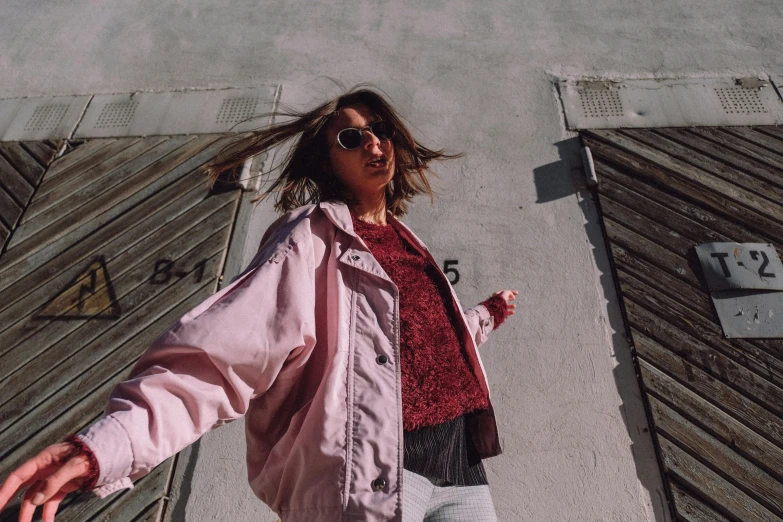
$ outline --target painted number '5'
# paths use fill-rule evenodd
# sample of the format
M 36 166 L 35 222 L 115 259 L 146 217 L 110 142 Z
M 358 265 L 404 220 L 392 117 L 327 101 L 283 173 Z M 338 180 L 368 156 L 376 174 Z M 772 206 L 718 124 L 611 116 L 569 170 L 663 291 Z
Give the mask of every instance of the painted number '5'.
M 458 260 L 444 260 L 443 271 L 449 278 L 450 284 L 454 285 L 458 283 L 460 279 L 460 275 L 457 269 L 452 267 L 458 264 Z M 453 273 L 453 278 L 448 276 Z

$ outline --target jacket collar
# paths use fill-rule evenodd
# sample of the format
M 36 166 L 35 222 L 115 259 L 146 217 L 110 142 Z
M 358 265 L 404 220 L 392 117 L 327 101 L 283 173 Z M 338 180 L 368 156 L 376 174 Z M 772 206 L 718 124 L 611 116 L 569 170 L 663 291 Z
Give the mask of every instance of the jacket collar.
M 351 236 L 362 240 L 354 230 L 353 223 L 349 209 L 345 203 L 337 200 L 319 202 L 319 206 L 334 225 Z M 401 231 L 419 247 L 427 253 L 427 248 L 424 244 L 412 231 L 389 212 L 387 212 L 387 222 L 399 231 Z
M 350 235 L 356 237 L 357 235 L 354 230 L 350 212 L 346 204 L 340 201 L 334 200 L 324 201 L 319 203 L 319 206 L 334 225 Z
M 319 207 L 323 210 L 332 223 L 340 229 L 352 236 L 358 237 L 354 229 L 351 215 L 349 209 L 345 203 L 337 200 L 332 200 L 319 203 Z M 397 229 L 401 223 L 389 212 L 387 212 L 387 222 Z

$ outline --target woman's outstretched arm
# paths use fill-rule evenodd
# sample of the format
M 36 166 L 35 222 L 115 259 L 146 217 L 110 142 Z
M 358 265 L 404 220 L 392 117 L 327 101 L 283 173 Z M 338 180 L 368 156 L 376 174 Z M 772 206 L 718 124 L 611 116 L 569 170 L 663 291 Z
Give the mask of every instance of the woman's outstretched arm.
M 27 488 L 19 518 L 20 522 L 30 522 L 37 505 L 43 505 L 44 522 L 52 522 L 59 503 L 66 494 L 85 485 L 91 473 L 90 455 L 95 458 L 98 470 L 96 494 L 103 496 L 132 485 L 131 481 L 146 474 L 158 464 L 196 440 L 207 431 L 244 415 L 252 399 L 270 388 L 277 378 L 296 379 L 315 344 L 315 293 L 312 243 L 306 238 L 297 242 L 289 239 L 288 243 L 257 259 L 253 269 L 194 309 L 158 338 L 137 363 L 128 379 L 118 385 L 111 394 L 104 417 L 78 435 L 77 444 L 84 444 L 89 451 L 73 453 L 74 442 L 52 445 L 14 471 L 0 487 L 0 510 L 21 490 Z

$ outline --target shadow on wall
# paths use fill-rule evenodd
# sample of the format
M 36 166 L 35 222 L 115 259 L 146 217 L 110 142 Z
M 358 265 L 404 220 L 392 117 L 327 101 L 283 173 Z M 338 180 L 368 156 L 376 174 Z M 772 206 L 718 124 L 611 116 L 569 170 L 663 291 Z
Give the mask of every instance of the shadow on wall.
M 545 203 L 566 197 L 576 196 L 585 219 L 585 233 L 592 247 L 594 260 L 600 276 L 600 283 L 603 295 L 607 302 L 609 326 L 612 332 L 612 348 L 617 364 L 613 372 L 616 385 L 622 402 L 620 412 L 631 440 L 631 447 L 638 479 L 644 488 L 650 492 L 656 522 L 671 522 L 671 514 L 662 482 L 660 465 L 656 456 L 649 428 L 650 424 L 641 393 L 634 363 L 626 335 L 626 329 L 606 245 L 595 192 L 587 188 L 581 158 L 581 144 L 578 136 L 555 143 L 560 160 L 534 169 L 534 178 L 537 194 L 537 203 Z

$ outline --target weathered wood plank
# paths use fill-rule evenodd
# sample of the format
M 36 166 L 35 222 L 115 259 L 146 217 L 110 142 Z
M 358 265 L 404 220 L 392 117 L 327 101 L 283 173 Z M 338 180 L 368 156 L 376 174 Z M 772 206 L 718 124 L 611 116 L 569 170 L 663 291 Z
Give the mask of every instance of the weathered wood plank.
M 783 478 L 783 450 L 761 434 L 757 433 L 712 403 L 713 397 L 701 397 L 662 371 L 652 365 L 643 358 L 639 362 L 644 389 L 652 395 L 662 399 L 719 440 L 774 477 L 778 484 Z
M 21 223 L 26 222 L 66 200 L 70 197 L 80 197 L 87 201 L 93 197 L 90 193 L 84 192 L 86 188 L 104 176 L 116 176 L 118 181 L 128 173 L 116 169 L 144 154 L 155 154 L 149 150 L 167 139 L 160 137 L 127 143 L 125 148 L 91 169 L 86 171 L 75 169 L 76 176 L 60 176 L 58 185 L 53 183 L 45 194 L 39 193 L 29 206 Z M 71 201 L 70 208 L 76 208 Z M 152 157 L 148 162 L 152 163 Z
M 22 212 L 22 209 L 8 193 L 4 187 L 0 186 L 0 220 L 6 228 L 13 229 L 18 219 Z
M 721 506 L 735 517 L 743 522 L 782 522 L 783 520 L 746 495 L 734 486 L 679 448 L 665 437 L 659 435 L 658 439 L 661 450 L 664 465 L 669 471 L 717 505 Z
M 125 153 L 129 147 L 133 147 L 141 141 L 147 141 L 139 138 L 123 138 L 113 142 L 90 155 L 88 161 L 78 163 L 57 176 L 52 176 L 47 172 L 36 195 L 36 201 L 56 190 L 61 189 L 63 185 L 76 184 L 87 173 L 97 172 L 105 173 L 111 169 L 111 163 L 115 163 L 116 156 Z M 165 141 L 167 137 L 146 138 L 158 142 Z M 52 164 L 52 168 L 58 165 L 61 160 L 59 159 Z M 123 165 L 124 161 L 120 161 L 119 165 Z M 76 150 L 74 154 L 80 154 Z
M 708 464 L 725 479 L 736 486 L 779 517 L 783 516 L 783 484 L 744 458 L 663 403 L 651 396 L 650 405 L 656 429 L 665 433 L 666 437 L 677 442 L 678 446 Z
M 636 153 L 665 168 L 672 169 L 707 188 L 722 193 L 724 197 L 733 199 L 737 203 L 760 212 L 783 224 L 783 210 L 777 202 L 783 200 L 783 189 L 763 182 L 754 177 L 732 168 L 724 163 L 699 155 L 692 149 L 681 146 L 650 131 L 635 129 L 629 132 L 619 131 L 624 135 L 631 136 L 633 140 L 624 141 L 622 147 L 630 147 L 630 152 Z
M 149 215 L 142 221 L 125 222 L 126 227 L 100 249 L 100 254 L 106 259 L 106 267 L 112 279 L 118 278 L 138 263 L 144 261 L 156 251 L 159 246 L 178 238 L 193 226 L 197 226 L 237 196 L 228 195 L 205 198 L 208 194 L 204 188 L 196 187 L 160 211 Z M 58 335 L 76 328 L 79 321 L 60 322 L 56 324 L 42 320 L 30 320 L 29 316 L 55 296 L 83 270 L 86 259 L 80 263 L 58 267 L 59 275 L 0 313 L 0 346 L 4 347 L 0 352 L 0 362 L 4 354 L 23 342 L 34 342 L 47 346 L 59 339 Z M 43 337 L 38 337 L 33 341 L 26 340 L 44 328 L 50 331 Z
M 755 230 L 751 231 L 734 220 L 725 218 L 705 208 L 709 206 L 690 197 L 686 197 L 671 190 L 667 187 L 660 189 L 642 179 L 638 176 L 613 167 L 602 161 L 596 161 L 596 169 L 599 179 L 599 187 L 608 180 L 645 196 L 681 215 L 685 216 L 690 219 L 717 234 L 715 241 L 722 241 L 726 240 L 740 242 L 751 240 L 755 242 L 767 242 L 783 246 L 783 231 L 777 239 L 775 235 L 768 235 L 762 231 Z
M 724 127 L 721 129 L 724 133 L 733 135 L 744 139 L 759 148 L 758 155 L 771 159 L 775 158 L 779 159 L 783 159 L 783 147 L 781 141 L 780 128 L 772 126 L 764 126 L 751 128 L 747 127 Z
M 10 231 L 1 221 L 0 223 L 0 252 L 2 252 L 2 248 L 4 245 L 6 240 L 9 236 L 10 235 Z
M 670 480 L 669 484 L 671 489 L 673 499 L 678 520 L 686 522 L 732 522 L 697 499 L 687 492 L 674 480 Z
M 164 511 L 167 501 L 166 499 L 161 499 L 150 506 L 132 522 L 158 522 L 162 519 Z
M 70 198 L 60 204 L 41 211 L 34 217 L 19 225 L 9 248 L 24 242 L 43 231 L 45 236 L 50 236 L 52 229 L 58 231 L 69 231 L 85 221 L 92 219 L 110 207 L 115 205 L 143 186 L 160 177 L 197 151 L 201 144 L 197 143 L 195 147 L 187 147 L 188 142 L 198 141 L 189 136 L 182 136 L 166 140 L 155 152 L 135 158 L 129 163 L 113 172 L 104 173 L 102 179 L 84 187 Z M 109 191 L 112 187 L 128 184 L 129 192 L 118 190 Z M 163 157 L 169 159 L 164 163 L 160 162 Z M 61 237 L 55 234 L 54 238 Z M 37 203 L 32 202 L 31 207 Z
M 70 169 L 77 168 L 84 170 L 91 167 L 91 156 L 115 141 L 112 137 L 107 139 L 92 139 L 65 154 L 50 165 L 46 172 L 46 176 L 41 185 L 42 190 L 45 184 L 51 180 L 63 174 L 67 173 Z
M 654 242 L 646 238 L 605 216 L 604 223 L 607 236 L 611 242 L 617 244 L 660 269 L 698 288 L 700 283 L 693 270 L 686 259 L 673 253 Z
M 730 132 L 726 132 L 723 128 L 695 127 L 688 130 L 688 134 L 694 137 L 693 145 L 705 148 L 710 147 L 710 151 L 719 159 L 735 167 L 749 172 L 778 186 L 783 185 L 783 180 L 779 173 L 783 166 L 783 157 L 777 157 L 766 149 L 754 143 L 738 137 Z M 757 133 L 752 133 L 762 141 L 769 138 Z M 686 131 L 681 131 L 684 135 Z
M 225 145 L 226 137 L 206 145 L 203 149 L 168 172 L 163 175 L 164 169 L 159 169 L 162 176 L 94 218 L 86 221 L 82 225 L 54 240 L 46 234 L 43 242 L 31 239 L 6 252 L 0 259 L 0 290 L 7 288 L 6 278 L 11 279 L 22 277 L 32 269 L 55 257 L 86 237 L 100 232 L 104 228 L 121 215 L 146 205 L 148 199 L 153 199 L 164 193 L 171 195 L 178 193 L 169 191 L 174 186 L 179 187 L 178 183 L 214 156 Z M 143 174 L 134 180 L 136 184 L 145 178 Z M 83 213 L 74 219 L 85 221 Z M 209 136 L 201 139 L 209 141 Z
M 779 417 L 783 415 L 783 390 L 727 357 L 696 338 L 687 334 L 630 299 L 624 299 L 629 322 L 633 328 L 641 331 L 687 361 L 709 372 L 756 401 Z
M 669 251 L 687 259 L 689 252 L 694 246 L 693 240 L 683 236 L 668 226 L 667 222 L 660 220 L 664 225 L 610 199 L 606 197 L 600 197 L 601 212 L 605 220 L 607 218 L 640 235 L 649 239 Z
M 719 324 L 698 314 L 694 309 L 670 299 L 658 290 L 658 285 L 653 286 L 647 285 L 624 272 L 617 270 L 620 281 L 623 295 L 657 314 L 661 319 L 691 337 L 697 339 L 762 377 L 783 391 L 783 360 L 766 353 L 742 339 L 725 339 Z
M 647 159 L 617 147 L 615 143 L 609 144 L 599 141 L 602 135 L 614 140 L 614 136 L 604 133 L 600 135 L 593 131 L 589 131 L 584 138 L 591 148 L 594 158 L 625 170 L 633 171 L 635 175 L 650 183 L 661 187 L 675 196 L 681 196 L 687 201 L 694 201 L 711 211 L 731 218 L 742 216 L 745 227 L 760 234 L 772 236 L 779 243 L 783 244 L 783 232 L 779 223 L 766 215 L 764 209 L 756 209 L 752 194 L 745 194 L 744 200 L 751 203 L 751 207 L 738 203 L 735 199 L 724 194 L 721 190 L 736 192 L 730 184 L 722 181 L 715 187 L 714 178 L 706 173 L 701 173 L 697 176 L 687 176 L 659 166 Z M 624 142 L 629 144 L 628 147 L 644 150 L 650 148 L 623 137 Z M 702 178 L 706 178 L 707 185 L 701 184 Z M 782 209 L 776 213 L 783 213 Z
M 694 287 L 670 275 L 618 245 L 610 244 L 610 249 L 617 270 L 622 271 L 649 285 L 653 286 L 668 297 L 693 308 L 705 317 L 717 321 L 709 296 L 700 288 Z
M 780 142 L 783 142 L 783 130 L 778 126 L 761 126 L 757 127 L 753 127 L 752 130 L 756 132 L 761 133 L 776 139 L 779 140 L 777 144 L 773 143 L 772 142 L 768 149 L 775 151 L 779 151 L 781 146 Z
M 183 301 L 157 318 L 137 335 L 115 352 L 116 356 L 129 362 L 123 370 L 113 375 L 105 375 L 100 371 L 106 369 L 100 365 L 92 368 L 80 376 L 82 387 L 77 391 L 72 389 L 70 395 L 54 397 L 45 408 L 37 408 L 38 413 L 34 413 L 18 423 L 14 426 L 17 437 L 1 435 L 5 443 L 0 446 L 0 476 L 3 476 L 23 463 L 26 459 L 40 451 L 45 447 L 80 429 L 103 410 L 110 393 L 116 384 L 126 378 L 137 358 L 161 332 L 188 311 L 211 295 L 215 291 L 216 280 L 211 280 Z M 43 423 L 36 422 L 36 429 L 30 429 L 29 419 L 38 419 L 39 413 L 43 413 Z
M 134 319 L 122 318 L 116 321 L 80 321 L 81 326 L 55 343 L 42 345 L 31 341 L 6 354 L 4 366 L 9 372 L 2 382 L 4 393 L 3 404 L 0 408 L 0 431 L 31 407 L 53 394 L 91 364 L 106 364 L 101 361 L 106 352 L 115 349 L 120 340 L 110 343 L 102 336 L 110 330 L 135 326 L 138 316 Z M 228 239 L 230 224 L 225 218 L 230 212 L 216 213 L 217 221 L 223 221 L 223 229 L 218 225 L 205 231 L 198 229 L 192 234 L 188 234 L 180 241 L 164 248 L 165 258 L 174 261 L 177 269 L 194 267 L 224 250 Z M 159 308 L 163 302 L 174 298 L 174 294 L 167 293 L 170 285 L 149 283 L 154 264 L 141 264 L 117 281 L 117 292 L 123 294 L 118 301 L 127 318 L 137 308 L 154 300 Z M 101 340 L 100 346 L 91 348 L 100 336 Z M 191 280 L 190 285 L 199 285 L 195 280 Z M 232 211 L 231 206 L 225 206 L 225 210 Z M 189 236 L 198 236 L 193 240 L 189 240 Z M 32 356 L 25 348 L 35 352 Z M 197 274 L 184 280 L 193 279 Z M 212 274 L 204 273 L 208 277 Z
M 0 155 L 0 186 L 3 186 L 19 207 L 24 208 L 33 193 L 33 188 L 23 176 L 9 163 Z
M 20 142 L 23 147 L 39 164 L 45 168 L 50 164 L 59 148 L 51 146 L 45 141 L 25 141 L 27 142 Z
M 665 379 L 645 365 L 645 360 L 678 381 L 684 383 L 702 398 L 716 404 L 741 423 L 764 437 L 779 447 L 783 447 L 783 426 L 779 417 L 706 372 L 677 356 L 637 330 L 632 330 L 633 340 L 636 352 L 640 358 L 640 365 L 645 377 L 643 382 L 645 387 L 672 402 L 679 401 L 680 410 L 690 409 L 709 413 L 701 419 L 715 433 L 731 433 L 740 428 L 726 420 L 723 416 L 710 414 L 711 410 L 705 410 L 703 402 L 693 400 L 693 397 L 672 384 L 670 379 Z M 752 446 L 746 446 L 743 451 L 747 454 L 753 454 Z M 747 440 L 755 444 L 759 441 L 752 438 Z M 760 448 L 765 449 L 765 445 L 761 444 Z
M 0 152 L 17 171 L 25 177 L 31 186 L 37 186 L 45 170 L 18 142 L 0 142 Z
M 599 200 L 602 206 L 605 199 L 609 199 L 635 211 L 661 224 L 665 223 L 668 227 L 680 235 L 689 239 L 692 243 L 731 241 L 728 237 L 701 224 L 690 217 L 679 213 L 663 205 L 648 197 L 608 179 L 602 179 L 599 185 Z

